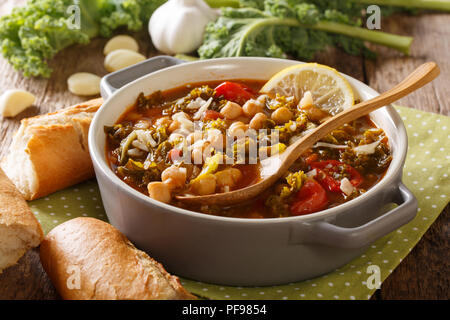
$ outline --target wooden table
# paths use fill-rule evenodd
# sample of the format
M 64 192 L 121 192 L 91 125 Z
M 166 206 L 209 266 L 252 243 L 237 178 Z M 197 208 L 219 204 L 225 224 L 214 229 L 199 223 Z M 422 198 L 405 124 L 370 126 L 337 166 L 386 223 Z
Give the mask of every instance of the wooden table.
M 382 21 L 383 30 L 394 33 L 415 36 L 411 57 L 405 57 L 389 49 L 376 48 L 380 56 L 374 61 L 347 55 L 338 50 L 333 49 L 319 55 L 316 60 L 321 63 L 327 64 L 364 82 L 378 91 L 385 91 L 400 81 L 417 66 L 426 61 L 432 60 L 437 62 L 443 72 L 438 80 L 398 102 L 401 105 L 432 112 L 449 115 L 450 105 L 448 97 L 450 82 L 450 15 L 437 13 L 417 16 L 398 15 Z M 66 78 L 75 72 L 86 71 L 104 75 L 102 50 L 106 39 L 95 39 L 87 46 L 73 46 L 58 54 L 50 65 L 55 69 L 51 79 L 27 79 L 10 67 L 4 59 L 0 58 L 0 93 L 9 88 L 19 88 L 28 90 L 37 96 L 36 106 L 28 109 L 13 119 L 1 119 L 0 145 L 0 157 L 6 153 L 13 134 L 22 118 L 46 113 L 87 99 L 72 95 L 67 91 Z M 413 250 L 394 271 L 371 299 L 450 299 L 449 271 L 449 205 L 444 211 Z M 0 299 L 54 299 L 58 296 L 42 268 L 37 249 L 28 252 L 16 265 L 5 270 L 0 276 Z M 150 57 L 157 54 L 146 33 L 133 34 L 140 41 L 142 53 Z M 25 0 L 6 0 L 0 6 L 0 15 L 9 12 L 13 6 L 21 5 Z

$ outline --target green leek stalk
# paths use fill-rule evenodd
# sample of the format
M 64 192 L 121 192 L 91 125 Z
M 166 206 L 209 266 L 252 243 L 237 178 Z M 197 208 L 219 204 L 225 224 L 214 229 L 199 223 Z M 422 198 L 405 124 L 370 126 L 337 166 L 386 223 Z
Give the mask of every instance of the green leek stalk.
M 218 8 L 227 7 L 238 8 L 242 5 L 241 4 L 239 0 L 203 0 L 212 8 Z
M 374 5 L 381 5 L 399 7 L 410 8 L 425 9 L 446 11 L 450 11 L 450 0 L 350 0 L 350 1 L 363 4 Z
M 396 7 L 411 8 L 424 9 L 446 11 L 450 11 L 450 0 L 351 0 L 349 1 L 362 4 L 375 5 L 392 6 Z M 241 5 L 239 0 L 204 0 L 209 6 L 213 8 L 230 7 L 235 8 L 239 8 Z
M 247 31 L 240 40 L 239 50 L 237 52 L 237 56 L 242 54 L 247 35 L 251 34 L 250 30 L 270 26 L 272 25 L 277 26 L 283 25 L 293 27 L 301 27 L 324 31 L 337 34 L 340 34 L 382 45 L 395 49 L 406 54 L 410 54 L 410 48 L 413 38 L 391 34 L 379 31 L 375 31 L 334 22 L 321 21 L 313 25 L 303 25 L 296 19 L 267 18 L 263 19 L 256 19 L 252 24 L 247 27 Z
M 311 28 L 328 32 L 333 33 L 345 35 L 353 38 L 357 38 L 366 41 L 386 46 L 397 50 L 408 55 L 410 54 L 410 49 L 413 39 L 412 37 L 402 36 L 383 32 L 379 31 L 375 31 L 363 28 L 351 26 L 339 23 L 325 21 L 321 21 L 316 24 L 310 27 Z

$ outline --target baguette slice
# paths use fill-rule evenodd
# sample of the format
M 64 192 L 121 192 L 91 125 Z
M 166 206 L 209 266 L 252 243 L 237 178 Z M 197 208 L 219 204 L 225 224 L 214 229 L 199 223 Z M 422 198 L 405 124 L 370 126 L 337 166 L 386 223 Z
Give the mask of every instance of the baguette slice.
M 37 247 L 43 239 L 43 233 L 42 228 L 20 193 L 13 184 L 7 177 L 4 172 L 0 168 L 0 273 L 6 268 L 14 264 L 31 248 Z
M 179 282 L 178 278 L 167 273 L 163 266 L 138 249 L 122 234 L 110 224 L 94 218 L 75 218 L 56 227 L 45 237 L 40 247 L 40 254 L 42 265 L 62 298 L 82 300 L 90 299 L 101 300 L 129 299 L 136 300 L 173 299 L 195 299 L 195 297 L 186 291 Z
M 95 113 L 104 101 L 99 98 L 55 112 L 22 120 L 19 128 L 14 137 L 8 154 L 1 164 L 2 168 L 26 200 L 34 200 L 88 179 L 94 176 L 93 167 L 88 149 L 88 132 L 91 121 Z

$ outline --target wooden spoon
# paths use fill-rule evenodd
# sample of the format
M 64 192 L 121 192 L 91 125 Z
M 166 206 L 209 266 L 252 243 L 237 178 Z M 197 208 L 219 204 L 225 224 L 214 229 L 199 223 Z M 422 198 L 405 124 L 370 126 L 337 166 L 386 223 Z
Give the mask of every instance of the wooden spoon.
M 196 204 L 207 204 L 228 205 L 243 202 L 256 196 L 271 186 L 281 177 L 282 177 L 291 166 L 304 152 L 310 148 L 317 142 L 332 131 L 377 109 L 396 101 L 414 91 L 420 88 L 434 79 L 439 75 L 440 71 L 438 66 L 433 62 L 427 62 L 419 67 L 399 84 L 386 92 L 370 100 L 364 101 L 328 119 L 311 132 L 295 142 L 282 153 L 278 155 L 267 158 L 260 162 L 262 180 L 254 184 L 241 189 L 223 193 L 218 193 L 202 196 L 176 196 L 176 199 L 185 203 Z M 270 172 L 270 175 L 264 174 Z

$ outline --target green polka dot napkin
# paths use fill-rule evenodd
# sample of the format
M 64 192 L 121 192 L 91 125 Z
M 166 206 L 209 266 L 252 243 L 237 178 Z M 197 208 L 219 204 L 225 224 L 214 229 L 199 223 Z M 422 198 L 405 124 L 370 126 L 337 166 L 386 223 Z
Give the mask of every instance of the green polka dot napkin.
M 379 267 L 380 280 L 383 281 L 412 249 L 448 203 L 450 187 L 449 176 L 450 118 L 402 107 L 396 107 L 407 127 L 409 142 L 408 153 L 402 182 L 415 194 L 419 202 L 418 216 L 408 224 L 377 241 L 361 256 L 341 268 L 323 276 L 310 280 L 278 286 L 264 287 L 235 287 L 214 285 L 181 278 L 184 286 L 193 293 L 204 298 L 213 299 L 369 299 L 376 289 L 373 285 L 374 279 L 373 266 Z M 87 216 L 107 220 L 101 201 L 97 183 L 93 180 L 28 203 L 42 225 L 46 233 L 57 225 L 74 217 Z

